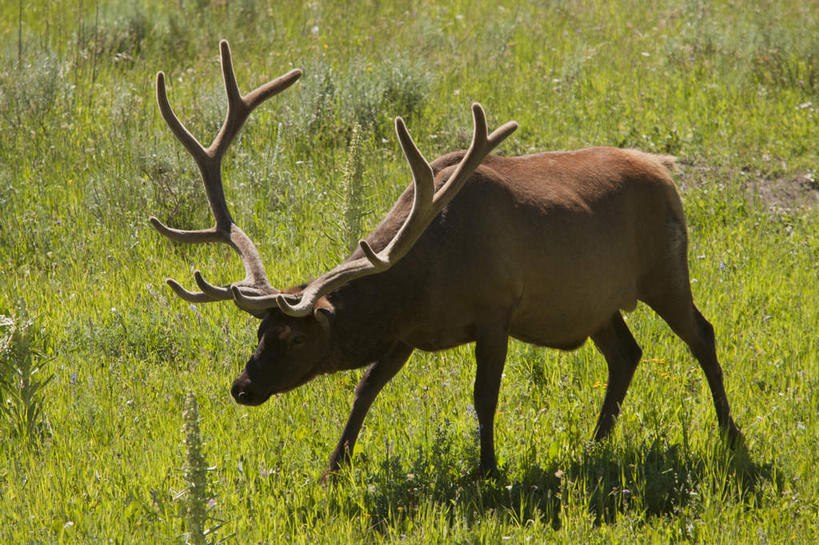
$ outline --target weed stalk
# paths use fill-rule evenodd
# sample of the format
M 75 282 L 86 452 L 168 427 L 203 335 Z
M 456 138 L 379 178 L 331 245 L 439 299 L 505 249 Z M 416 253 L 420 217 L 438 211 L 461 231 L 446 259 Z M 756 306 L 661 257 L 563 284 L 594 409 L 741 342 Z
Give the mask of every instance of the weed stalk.
M 344 243 L 348 251 L 352 251 L 357 245 L 362 229 L 362 220 L 366 213 L 364 206 L 365 205 L 364 186 L 362 173 L 361 146 L 361 126 L 356 122 L 353 126 L 348 150 L 347 159 L 342 174 L 342 191 L 344 191 L 344 216 L 343 231 Z
M 208 543 L 214 543 L 215 533 L 223 525 L 223 521 L 218 521 L 209 515 L 209 511 L 215 502 L 209 490 L 210 486 L 208 474 L 213 468 L 208 467 L 204 454 L 204 445 L 200 431 L 198 405 L 194 393 L 188 393 L 183 412 L 183 429 L 185 438 L 186 458 L 184 469 L 184 478 L 188 485 L 185 491 L 186 499 L 184 503 L 184 512 L 188 530 L 186 537 L 186 542 L 195 545 L 204 545 Z M 213 520 L 217 522 L 216 526 L 207 529 L 208 520 Z

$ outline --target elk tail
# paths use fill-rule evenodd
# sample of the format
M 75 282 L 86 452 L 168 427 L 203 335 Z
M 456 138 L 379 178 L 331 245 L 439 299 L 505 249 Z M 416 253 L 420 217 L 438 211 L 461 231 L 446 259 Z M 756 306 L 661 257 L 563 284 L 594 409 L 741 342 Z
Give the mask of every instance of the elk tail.
M 678 171 L 677 162 L 677 157 L 672 155 L 658 154 L 653 154 L 655 159 L 670 173 L 674 173 Z

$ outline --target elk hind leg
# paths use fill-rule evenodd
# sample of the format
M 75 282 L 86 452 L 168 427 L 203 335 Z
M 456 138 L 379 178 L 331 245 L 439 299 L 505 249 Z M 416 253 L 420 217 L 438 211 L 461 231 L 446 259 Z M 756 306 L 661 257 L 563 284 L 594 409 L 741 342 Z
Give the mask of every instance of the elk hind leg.
M 723 373 L 716 354 L 714 329 L 696 307 L 691 295 L 686 266 L 684 279 L 668 276 L 664 293 L 655 294 L 643 300 L 654 309 L 680 338 L 686 343 L 705 374 L 712 396 L 718 422 L 721 431 L 727 438 L 731 446 L 738 446 L 742 438 L 741 432 L 730 415 L 730 409 L 724 386 Z
M 641 357 L 642 352 L 625 323 L 620 312 L 616 312 L 606 325 L 593 335 L 592 339 L 596 346 L 604 356 L 608 365 L 608 380 L 604 399 L 594 433 L 594 441 L 600 441 L 609 435 L 617 417 L 628 388 Z

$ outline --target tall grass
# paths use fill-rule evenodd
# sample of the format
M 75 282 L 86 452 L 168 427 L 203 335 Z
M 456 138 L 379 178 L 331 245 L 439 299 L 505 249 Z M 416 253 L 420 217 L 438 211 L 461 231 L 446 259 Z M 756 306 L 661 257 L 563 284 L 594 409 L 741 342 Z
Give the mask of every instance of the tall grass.
M 36 442 L 21 441 L 11 418 L 0 425 L 0 542 L 181 542 L 191 527 L 181 517 L 174 494 L 188 486 L 180 466 L 178 417 L 190 391 L 197 397 L 200 430 L 207 430 L 208 489 L 238 542 L 346 543 L 380 541 L 410 543 L 602 542 L 805 543 L 819 542 L 819 486 L 813 453 L 819 449 L 817 338 L 819 287 L 817 209 L 817 6 L 809 2 L 607 2 L 522 3 L 454 2 L 265 3 L 257 1 L 93 2 L 0 2 L 0 312 L 4 320 L 4 360 L 30 366 Z M 721 449 L 708 388 L 697 364 L 659 318 L 641 306 L 627 320 L 645 353 L 611 440 L 593 448 L 587 444 L 605 385 L 605 363 L 590 345 L 568 354 L 511 342 L 496 422 L 500 475 L 490 480 L 474 479 L 478 449 L 471 403 L 474 364 L 469 346 L 433 355 L 418 353 L 384 391 L 367 417 L 352 465 L 332 488 L 316 483 L 349 410 L 358 371 L 327 376 L 252 409 L 235 406 L 227 390 L 254 345 L 256 321 L 227 304 L 190 306 L 168 293 L 163 278 L 189 279 L 196 268 L 218 283 L 241 278 L 241 266 L 229 248 L 173 245 L 146 226 L 151 213 L 179 228 L 201 228 L 211 221 L 195 165 L 158 116 L 153 90 L 155 72 L 165 70 L 174 111 L 201 141 L 212 139 L 225 115 L 217 43 L 230 39 L 239 85 L 245 91 L 296 66 L 306 70 L 301 82 L 256 110 L 224 161 L 226 194 L 235 218 L 259 245 L 274 284 L 283 287 L 314 277 L 337 263 L 339 252 L 382 218 L 411 178 L 392 132 L 392 118 L 401 114 L 428 159 L 469 144 L 469 103 L 482 102 L 493 125 L 514 118 L 522 127 L 498 151 L 508 155 L 595 145 L 629 146 L 677 154 L 683 167 L 677 177 L 689 222 L 692 284 L 697 304 L 715 327 L 731 407 L 749 442 L 750 459 L 736 459 Z M 23 329 L 19 300 L 37 323 Z

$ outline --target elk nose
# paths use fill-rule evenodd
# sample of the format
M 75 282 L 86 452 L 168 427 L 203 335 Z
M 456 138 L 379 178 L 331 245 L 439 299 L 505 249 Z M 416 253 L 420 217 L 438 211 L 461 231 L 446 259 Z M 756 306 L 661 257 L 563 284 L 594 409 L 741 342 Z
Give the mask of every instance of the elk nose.
M 238 384 L 234 384 L 231 389 L 231 393 L 234 398 L 238 403 L 243 404 L 247 404 L 250 400 L 250 396 L 248 392 L 240 387 Z

